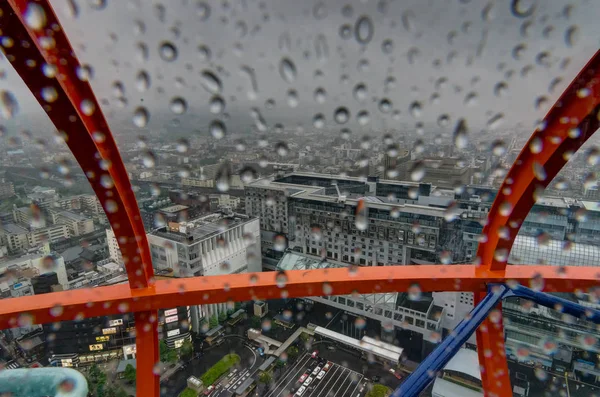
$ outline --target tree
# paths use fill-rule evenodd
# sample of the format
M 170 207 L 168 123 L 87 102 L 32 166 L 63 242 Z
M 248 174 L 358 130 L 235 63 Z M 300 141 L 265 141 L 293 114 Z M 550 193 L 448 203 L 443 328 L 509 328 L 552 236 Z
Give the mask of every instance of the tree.
M 218 322 L 221 323 L 225 322 L 227 319 L 227 313 L 225 312 L 221 312 L 220 314 L 219 312 Z
M 179 358 L 177 350 L 173 349 L 169 349 L 168 354 L 167 352 L 166 360 L 167 362 L 172 364 L 178 361 Z
M 278 359 L 275 364 L 276 368 L 280 368 L 279 369 L 283 368 L 286 364 L 285 362 L 280 359 Z
M 115 385 L 109 385 L 104 389 L 103 393 L 103 397 L 128 397 L 129 395 L 123 388 Z
M 125 367 L 124 378 L 131 384 L 132 384 L 136 382 L 136 369 L 131 364 L 127 364 L 126 369 Z
M 267 384 L 268 384 L 272 381 L 272 377 L 269 372 L 262 371 L 259 375 L 258 379 L 260 383 Z
M 252 316 L 250 320 L 251 327 L 257 329 L 261 329 L 262 321 L 262 319 L 258 316 Z
M 165 341 L 163 340 L 162 339 L 159 343 L 159 351 L 160 361 L 164 362 L 167 361 L 167 355 L 169 351 L 169 349 Z
M 307 342 L 310 338 L 310 335 L 304 332 L 300 334 L 300 338 L 303 342 Z
M 299 354 L 299 349 L 295 346 L 290 346 L 287 350 L 288 357 L 291 359 L 295 359 Z
M 218 318 L 215 314 L 214 316 L 210 317 L 209 321 L 209 325 L 211 329 L 219 325 Z
M 104 395 L 104 387 L 106 383 L 107 379 L 106 375 L 96 364 L 92 364 L 88 370 L 87 379 L 89 391 L 94 395 L 100 397 Z
M 379 384 L 375 384 L 371 390 L 367 393 L 365 397 L 386 397 L 391 391 L 389 388 L 383 385 Z
M 193 354 L 194 348 L 192 342 L 186 339 L 183 343 L 180 349 L 180 354 L 185 357 L 188 358 Z
M 241 302 L 236 302 L 235 301 L 234 306 L 235 311 L 236 311 L 240 310 L 241 306 Z
M 197 397 L 198 395 L 198 393 L 194 391 L 194 390 L 190 388 L 186 388 L 179 396 L 180 397 Z

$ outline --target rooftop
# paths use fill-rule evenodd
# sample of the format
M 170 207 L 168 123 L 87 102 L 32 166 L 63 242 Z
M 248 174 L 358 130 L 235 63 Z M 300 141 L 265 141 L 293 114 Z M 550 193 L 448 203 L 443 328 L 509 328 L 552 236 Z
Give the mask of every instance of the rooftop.
M 67 211 L 63 211 L 59 213 L 61 214 L 60 215 L 75 221 L 79 221 L 78 222 L 87 220 L 87 218 L 79 214 L 73 212 Z
M 188 209 L 190 207 L 183 205 L 174 205 L 172 206 L 166 207 L 161 209 L 161 212 L 172 213 L 173 213 Z
M 13 223 L 8 223 L 1 226 L 7 233 L 16 234 L 23 234 L 28 233 L 28 230 L 20 226 Z
M 246 215 L 233 213 L 229 214 L 223 213 L 213 213 L 186 222 L 176 223 L 171 223 L 167 226 L 154 230 L 149 234 L 183 243 L 193 244 L 198 241 L 223 232 L 230 229 L 235 226 L 251 221 L 253 219 Z

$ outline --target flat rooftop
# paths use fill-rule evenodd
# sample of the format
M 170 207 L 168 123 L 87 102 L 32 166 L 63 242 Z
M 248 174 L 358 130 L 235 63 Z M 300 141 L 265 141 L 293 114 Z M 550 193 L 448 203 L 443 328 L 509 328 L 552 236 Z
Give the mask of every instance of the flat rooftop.
M 171 206 L 160 209 L 161 212 L 172 213 L 173 213 L 188 209 L 190 207 L 183 205 L 174 205 L 172 206 Z
M 179 231 L 172 230 L 167 226 L 154 230 L 150 234 L 160 237 L 184 243 L 191 244 L 217 234 L 223 233 L 233 227 L 250 221 L 256 219 L 243 214 L 236 214 L 214 213 L 185 222 L 180 222 L 178 225 Z
M 28 233 L 28 230 L 16 224 L 12 223 L 8 223 L 1 226 L 7 233 L 16 234 L 23 234 Z

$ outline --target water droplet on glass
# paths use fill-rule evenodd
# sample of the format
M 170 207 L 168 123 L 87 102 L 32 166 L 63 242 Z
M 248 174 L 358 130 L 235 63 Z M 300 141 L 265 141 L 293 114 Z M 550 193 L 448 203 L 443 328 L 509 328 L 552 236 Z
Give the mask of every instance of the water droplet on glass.
M 478 103 L 478 97 L 477 93 L 473 92 L 469 92 L 465 97 L 464 102 L 466 106 L 472 107 L 477 105 Z
M 357 101 L 362 102 L 366 100 L 368 95 L 367 88 L 365 84 L 364 83 L 360 83 L 355 86 L 353 91 L 354 97 Z
M 417 301 L 421 299 L 421 293 L 422 295 L 421 289 L 419 284 L 413 284 L 408 288 L 407 292 L 409 300 L 413 301 Z
M 289 89 L 287 93 L 287 100 L 288 106 L 292 107 L 293 108 L 297 107 L 299 103 L 299 100 L 298 95 L 296 90 L 292 89 Z
M 258 94 L 258 86 L 254 69 L 246 65 L 242 65 L 240 69 L 242 74 L 246 75 L 249 81 L 249 88 L 247 94 L 248 99 L 253 100 L 257 98 Z
M 198 49 L 198 54 L 201 60 L 206 62 L 210 60 L 211 56 L 211 52 L 210 48 L 205 45 L 199 45 L 197 49 Z
M 355 25 L 355 37 L 357 41 L 361 44 L 368 44 L 371 40 L 373 36 L 373 24 L 369 16 L 363 15 L 357 21 Z
M 456 125 L 453 136 L 455 147 L 462 150 L 466 148 L 468 144 L 468 130 L 466 122 L 464 119 L 459 119 Z
M 223 98 L 217 95 L 214 95 L 210 100 L 209 105 L 209 109 L 211 113 L 216 114 L 222 113 L 225 107 L 225 103 Z
M 565 32 L 565 42 L 567 46 L 572 47 L 576 46 L 577 43 L 579 39 L 580 34 L 579 33 L 579 28 L 577 25 L 575 25 L 569 26 Z
M 325 103 L 326 99 L 326 90 L 321 87 L 320 87 L 316 89 L 314 93 L 314 98 L 317 103 L 321 104 Z
M 51 103 L 57 100 L 58 98 L 58 93 L 54 87 L 52 86 L 47 86 L 49 87 L 44 87 L 41 91 L 41 95 L 44 100 L 49 103 Z
M 342 39 L 346 40 L 351 38 L 352 36 L 352 26 L 349 24 L 344 24 L 340 26 L 339 30 L 339 34 Z
M 258 130 L 262 132 L 266 132 L 268 128 L 266 122 L 259 109 L 257 108 L 251 108 L 250 110 L 250 114 L 253 119 L 254 119 L 255 125 Z
M 421 117 L 422 111 L 422 106 L 420 102 L 416 101 L 412 102 L 409 109 L 412 116 L 416 118 Z
M 527 18 L 533 14 L 535 10 L 537 0 L 511 0 L 511 12 L 515 17 L 522 18 Z
M 322 286 L 324 296 L 330 296 L 333 292 L 333 288 L 330 283 L 326 282 L 324 282 Z
M 412 166 L 409 171 L 410 177 L 412 181 L 417 182 L 421 181 L 424 177 L 426 172 L 425 164 L 421 161 L 416 161 Z
M 283 271 L 278 271 L 276 275 L 276 284 L 278 288 L 285 288 L 286 285 L 288 281 L 288 277 L 286 273 Z
M 0 90 L 0 114 L 6 119 L 10 119 L 14 117 L 19 111 L 19 105 L 15 97 L 11 91 Z
M 162 60 L 166 61 L 167 62 L 172 62 L 176 60 L 178 55 L 177 49 L 173 43 L 165 41 L 160 44 L 159 49 L 159 54 Z
M 585 160 L 588 165 L 592 167 L 596 167 L 596 166 L 600 165 L 600 149 L 597 147 L 593 147 L 585 151 Z
M 222 84 L 220 79 L 212 72 L 208 70 L 204 70 L 201 74 L 201 84 L 209 93 L 214 94 L 220 94 L 222 90 Z
M 390 112 L 392 108 L 392 104 L 390 100 L 386 98 L 384 98 L 380 100 L 378 106 L 379 110 L 383 113 L 388 113 Z
M 324 128 L 325 124 L 325 116 L 322 114 L 318 114 L 313 117 L 313 126 L 318 129 L 320 129 Z
M 413 11 L 409 9 L 403 12 L 401 18 L 404 29 L 409 32 L 413 31 L 414 27 L 414 23 L 415 15 Z
M 208 19 L 209 18 L 211 13 L 211 9 L 210 7 L 207 3 L 203 2 L 199 2 L 196 6 L 196 13 L 200 20 L 200 21 L 204 21 Z
M 494 94 L 499 97 L 506 95 L 508 89 L 508 85 L 505 82 L 501 81 L 502 82 L 498 82 L 494 87 Z
M 450 119 L 449 115 L 445 114 L 443 114 L 438 117 L 437 122 L 438 126 L 443 128 L 449 125 L 450 121 Z
M 146 127 L 150 117 L 150 115 L 146 108 L 142 107 L 139 107 L 135 109 L 133 116 L 133 122 L 137 127 L 142 128 Z
M 382 43 L 381 48 L 382 46 L 382 50 L 385 54 L 389 54 L 393 52 L 394 46 L 393 41 L 390 39 L 385 39 Z
M 88 99 L 85 99 L 81 101 L 80 105 L 80 109 L 84 115 L 89 116 L 91 116 L 95 111 L 95 107 L 96 109 L 94 102 Z
M 209 131 L 212 137 L 216 139 L 222 139 L 226 134 L 226 129 L 225 124 L 221 121 L 219 120 L 215 120 L 210 123 L 209 127 Z
M 186 100 L 180 97 L 176 97 L 171 100 L 170 104 L 170 108 L 172 112 L 179 115 L 185 113 L 187 109 L 187 105 Z
M 368 111 L 366 110 L 362 110 L 357 113 L 357 119 L 358 123 L 362 126 L 364 126 L 369 123 L 370 119 L 370 115 Z
M 225 192 L 229 190 L 230 186 L 231 178 L 231 169 L 228 163 L 223 163 L 219 168 L 216 173 L 215 178 L 215 183 L 217 190 L 221 192 Z
M 278 142 L 277 144 L 276 142 L 275 149 L 276 151 L 279 156 L 284 157 L 289 153 L 289 149 L 286 142 Z
M 358 202 L 355 212 L 355 225 L 358 230 L 363 231 L 368 228 L 368 210 L 365 202 L 362 198 Z
M 297 73 L 295 65 L 289 58 L 284 58 L 280 61 L 279 68 L 279 72 L 282 78 L 288 83 L 293 83 L 296 77 L 296 73 Z
M 37 31 L 43 29 L 46 25 L 47 21 L 46 14 L 44 9 L 41 5 L 31 2 L 27 5 L 27 9 L 25 10 L 24 17 L 25 24 L 30 28 Z
M 493 117 L 489 119 L 487 123 L 487 127 L 492 130 L 496 129 L 497 128 L 503 123 L 504 119 L 504 115 L 502 113 L 498 113 L 493 116 Z
M 155 166 L 156 160 L 154 154 L 150 151 L 145 151 L 142 155 L 142 161 L 143 165 L 147 168 L 152 168 Z
M 350 117 L 350 113 L 346 107 L 339 107 L 335 110 L 334 115 L 334 120 L 339 124 L 344 124 L 348 121 Z
M 139 71 L 136 77 L 136 87 L 140 92 L 144 92 L 148 90 L 150 87 L 150 77 L 149 75 L 146 71 L 142 70 L 140 71 Z

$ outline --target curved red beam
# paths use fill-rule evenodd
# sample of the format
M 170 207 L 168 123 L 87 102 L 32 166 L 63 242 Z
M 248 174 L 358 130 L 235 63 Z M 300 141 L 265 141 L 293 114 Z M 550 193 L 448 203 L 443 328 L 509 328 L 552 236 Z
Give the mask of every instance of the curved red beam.
M 0 1 L 0 24 L 4 37 L 1 48 L 7 58 L 46 112 L 74 155 L 104 208 L 119 244 L 127 271 L 129 282 L 132 288 L 146 288 L 154 275 L 145 233 L 138 206 L 125 168 L 105 118 L 88 82 L 79 78 L 77 74 L 83 70 L 52 8 L 46 0 L 35 2 L 20 0 Z M 46 22 L 42 28 L 35 29 L 28 27 L 24 20 L 25 11 L 32 4 L 43 8 Z M 49 103 L 42 95 L 42 90 L 54 90 L 56 97 Z M 54 73 L 43 73 L 41 68 L 53 69 Z
M 563 167 L 571 156 L 595 133 L 599 126 L 598 113 L 600 109 L 600 52 L 598 50 L 553 106 L 544 119 L 541 127 L 535 131 L 516 159 L 500 188 L 488 215 L 488 221 L 483 230 L 485 241 L 479 244 L 477 254 L 480 265 L 491 270 L 502 270 L 506 265 L 507 259 L 517 234 L 525 218 L 535 203 L 536 199 Z M 505 227 L 510 231 L 508 238 L 501 238 L 500 233 Z

